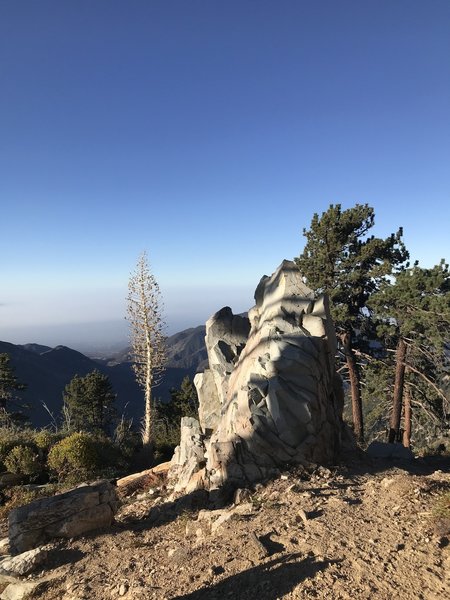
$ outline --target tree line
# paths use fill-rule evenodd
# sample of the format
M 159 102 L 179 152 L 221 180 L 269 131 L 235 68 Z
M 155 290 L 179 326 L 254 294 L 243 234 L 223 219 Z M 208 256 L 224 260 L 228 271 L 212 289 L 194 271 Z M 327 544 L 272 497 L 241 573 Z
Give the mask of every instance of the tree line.
M 406 447 L 410 445 L 414 421 L 417 430 L 449 427 L 448 371 L 450 330 L 450 281 L 449 266 L 444 260 L 431 268 L 423 268 L 416 262 L 411 266 L 401 227 L 384 239 L 370 234 L 375 222 L 375 210 L 366 204 L 343 210 L 339 203 L 320 214 L 314 214 L 309 228 L 303 231 L 306 241 L 303 251 L 295 260 L 306 284 L 317 294 L 327 293 L 338 340 L 337 369 L 343 377 L 350 401 L 352 426 L 359 444 L 365 441 L 365 413 L 372 432 L 382 433 L 387 414 L 389 418 L 387 437 L 389 442 L 402 441 Z M 177 443 L 177 421 L 184 411 L 195 415 L 197 398 L 192 382 L 184 382 L 181 390 L 173 392 L 171 405 L 165 405 L 154 398 L 154 389 L 164 373 L 165 343 L 162 300 L 157 282 L 149 267 L 147 256 L 144 251 L 129 279 L 128 314 L 131 336 L 131 354 L 136 378 L 143 391 L 144 414 L 141 431 L 143 462 L 152 463 L 156 443 L 165 430 L 172 443 Z M 63 416 L 66 430 L 110 433 L 111 424 L 116 418 L 114 411 L 115 394 L 107 377 L 96 370 L 84 377 L 76 376 L 67 386 L 64 393 Z M 12 373 L 7 355 L 0 355 L 0 408 L 4 412 L 21 386 Z M 122 418 L 122 429 L 131 428 Z
M 326 293 L 331 301 L 331 309 L 339 344 L 338 366 L 348 385 L 351 402 L 353 428 L 358 441 L 362 443 L 365 439 L 363 401 L 375 407 L 375 412 L 383 421 L 382 406 L 389 411 L 389 424 L 387 438 L 389 442 L 402 441 L 406 447 L 411 443 L 413 406 L 418 410 L 417 425 L 427 415 L 431 421 L 445 429 L 449 425 L 448 369 L 450 330 L 450 280 L 449 267 L 444 259 L 432 268 L 422 268 L 417 261 L 411 266 L 409 262 L 409 253 L 403 241 L 402 227 L 384 239 L 370 234 L 375 222 L 374 209 L 366 204 L 345 210 L 338 204 L 329 206 L 328 211 L 313 216 L 310 228 L 303 231 L 306 241 L 304 250 L 295 260 L 307 284 L 317 293 Z

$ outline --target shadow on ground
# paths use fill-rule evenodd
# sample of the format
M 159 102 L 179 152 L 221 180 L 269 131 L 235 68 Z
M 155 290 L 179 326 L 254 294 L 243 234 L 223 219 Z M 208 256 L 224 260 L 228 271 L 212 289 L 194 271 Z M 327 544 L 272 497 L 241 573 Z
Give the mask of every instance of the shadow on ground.
M 328 468 L 337 474 L 344 474 L 347 480 L 343 483 L 331 480 L 323 488 L 318 481 L 318 486 L 307 488 L 315 494 L 327 496 L 333 488 L 349 488 L 360 485 L 356 477 L 362 475 L 374 475 L 395 468 L 413 475 L 428 475 L 439 469 L 444 472 L 450 472 L 450 459 L 442 456 L 433 456 L 411 460 L 391 459 L 376 459 L 368 457 L 364 452 L 359 450 L 352 456 L 347 455 L 339 464 Z M 175 500 L 151 507 L 146 515 L 139 520 L 124 521 L 117 524 L 119 528 L 140 531 L 164 525 L 173 521 L 183 514 L 196 514 L 199 510 L 221 508 L 231 504 L 234 490 L 234 489 L 221 489 L 221 497 L 212 497 L 206 490 L 199 490 L 181 497 Z M 290 471 L 294 480 L 298 477 L 299 485 L 310 480 L 311 474 L 300 470 L 295 466 L 286 466 L 286 471 Z M 309 519 L 321 516 L 319 512 L 308 515 Z M 360 503 L 359 499 L 349 502 L 355 504 Z
M 329 565 L 337 561 L 316 561 L 312 558 L 307 557 L 300 561 L 300 554 L 293 554 L 268 562 L 227 578 L 217 583 L 185 595 L 173 597 L 172 600 L 209 600 L 227 598 L 239 598 L 239 600 L 274 600 L 283 596 L 291 591 L 306 578 L 314 577 L 317 572 L 325 570 Z

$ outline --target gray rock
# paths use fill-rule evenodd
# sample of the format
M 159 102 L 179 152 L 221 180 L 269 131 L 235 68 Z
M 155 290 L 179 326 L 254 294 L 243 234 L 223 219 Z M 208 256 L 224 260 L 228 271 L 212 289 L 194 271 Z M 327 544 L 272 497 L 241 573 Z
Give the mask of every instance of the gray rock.
M 10 583 L 5 589 L 0 596 L 1 600 L 22 600 L 26 598 L 34 591 L 40 586 L 40 582 L 19 582 L 15 583 Z
M 39 567 L 47 560 L 47 548 L 41 547 L 27 551 L 15 556 L 4 558 L 0 563 L 0 572 L 13 575 L 26 575 L 37 569 Z
M 71 538 L 92 530 L 110 526 L 118 506 L 118 501 L 115 488 L 109 481 L 100 481 L 89 485 L 85 484 L 63 494 L 58 494 L 52 497 L 40 499 L 11 511 L 9 515 L 9 535 L 11 551 L 17 554 L 41 545 L 54 538 Z
M 233 314 L 231 308 L 224 307 L 212 316 L 206 323 L 206 332 L 205 341 L 207 350 L 209 366 L 216 385 L 218 399 L 221 407 L 224 403 L 227 395 L 228 381 L 231 374 L 246 343 L 249 334 L 250 326 L 249 318 L 242 316 Z
M 262 279 L 255 293 L 256 306 L 249 311 L 251 330 L 246 344 L 228 381 L 226 401 L 220 421 L 208 445 L 206 474 L 211 489 L 230 481 L 236 485 L 260 480 L 269 475 L 278 467 L 286 464 L 321 463 L 333 460 L 340 447 L 342 430 L 342 403 L 334 362 L 336 340 L 326 297 L 314 298 L 314 294 L 302 281 L 301 275 L 295 264 L 285 260 L 273 275 Z
M 2 555 L 9 554 L 9 538 L 7 537 L 0 540 L 0 555 Z
M 176 492 L 184 490 L 189 493 L 203 487 L 203 479 L 200 473 L 205 464 L 205 450 L 203 441 L 204 437 L 201 431 L 199 423 L 196 419 L 189 417 L 183 417 L 181 420 L 180 445 L 176 447 L 168 474 L 169 480 L 175 481 L 174 490 Z
M 209 437 L 219 423 L 221 411 L 221 406 L 213 373 L 210 369 L 206 369 L 203 373 L 196 374 L 194 378 L 194 384 L 196 388 L 199 401 L 199 421 L 203 434 Z
M 393 443 L 393 444 L 374 441 L 369 446 L 367 449 L 367 453 L 370 457 L 374 458 L 414 460 L 414 454 L 409 448 L 405 448 L 401 443 Z
M 255 292 L 256 306 L 249 311 L 249 318 L 235 316 L 228 306 L 222 309 L 206 323 L 206 344 L 210 369 L 195 378 L 200 403 L 199 414 L 203 438 L 190 434 L 185 437 L 171 462 L 178 467 L 177 491 L 187 491 L 188 487 L 204 485 L 209 491 L 246 487 L 275 474 L 281 466 L 288 464 L 319 464 L 334 460 L 340 448 L 345 429 L 342 421 L 343 399 L 342 383 L 335 369 L 336 338 L 326 297 L 315 298 L 313 292 L 303 283 L 301 274 L 293 262 L 284 261 L 271 277 L 263 277 Z M 200 461 L 201 450 L 206 458 L 205 469 Z

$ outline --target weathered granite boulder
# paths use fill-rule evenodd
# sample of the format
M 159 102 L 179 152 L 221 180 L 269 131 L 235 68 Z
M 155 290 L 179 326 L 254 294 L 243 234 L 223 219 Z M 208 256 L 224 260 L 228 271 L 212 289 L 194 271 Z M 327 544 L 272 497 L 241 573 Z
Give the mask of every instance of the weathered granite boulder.
M 194 378 L 194 384 L 197 391 L 199 402 L 199 423 L 203 434 L 209 437 L 217 426 L 219 422 L 221 411 L 221 405 L 218 394 L 215 380 L 212 371 L 208 368 L 202 373 L 197 373 Z
M 181 420 L 180 445 L 176 447 L 171 463 L 171 467 L 168 474 L 169 479 L 174 481 L 174 492 L 183 491 L 188 493 L 204 487 L 203 477 L 205 462 L 205 456 L 204 437 L 200 429 L 199 423 L 196 419 L 189 417 L 183 417 Z
M 284 261 L 273 275 L 262 279 L 255 293 L 256 306 L 249 312 L 251 329 L 248 340 L 227 383 L 227 394 L 220 421 L 207 446 L 207 458 L 206 475 L 210 488 L 220 487 L 226 482 L 240 484 L 262 479 L 282 465 L 308 462 L 325 463 L 334 459 L 339 448 L 342 428 L 342 397 L 334 363 L 336 340 L 326 297 L 315 299 L 312 291 L 302 281 L 301 273 L 293 262 Z
M 248 318 L 240 315 L 234 315 L 229 307 L 224 307 L 210 318 L 206 324 L 205 344 L 207 351 L 209 368 L 205 369 L 203 373 L 199 373 L 195 376 L 194 381 L 199 400 L 199 419 L 201 430 L 206 437 L 210 436 L 219 423 L 221 413 L 228 389 L 228 380 L 247 341 L 250 325 Z
M 207 323 L 206 341 L 210 370 L 196 377 L 195 383 L 199 394 L 199 416 L 204 439 L 199 436 L 192 459 L 189 435 L 185 439 L 187 445 L 174 458 L 180 477 L 175 488 L 181 492 L 194 484 L 212 490 L 226 486 L 243 487 L 269 476 L 287 464 L 327 463 L 333 460 L 340 448 L 342 434 L 345 430 L 342 420 L 343 400 L 342 382 L 335 369 L 336 338 L 326 297 L 318 297 L 303 283 L 301 274 L 294 262 L 284 261 L 271 277 L 263 277 L 255 292 L 256 306 L 249 311 L 249 318 L 234 316 L 228 306 L 215 314 Z M 207 466 L 199 459 L 203 443 Z
M 209 368 L 213 376 L 216 386 L 218 398 L 221 406 L 224 404 L 227 394 L 229 378 L 247 341 L 250 329 L 250 323 L 247 317 L 233 314 L 231 308 L 224 307 L 212 316 L 206 323 L 206 333 L 205 340 L 208 356 Z
M 53 538 L 71 538 L 92 530 L 109 526 L 118 507 L 118 501 L 115 487 L 109 481 L 99 481 L 89 485 L 85 484 L 65 493 L 37 500 L 18 508 L 12 510 L 9 515 L 9 531 L 10 547 L 13 554 L 21 553 L 41 545 Z

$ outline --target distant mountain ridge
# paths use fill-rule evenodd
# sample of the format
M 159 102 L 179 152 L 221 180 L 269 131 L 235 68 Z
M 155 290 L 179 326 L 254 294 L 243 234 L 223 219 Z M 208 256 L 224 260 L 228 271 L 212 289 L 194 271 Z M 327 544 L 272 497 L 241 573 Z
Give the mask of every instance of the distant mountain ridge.
M 167 338 L 167 361 L 166 366 L 172 368 L 195 369 L 195 372 L 203 370 L 207 364 L 207 354 L 205 344 L 206 327 L 203 325 L 187 329 L 172 335 Z M 98 361 L 111 366 L 131 361 L 131 349 L 128 347 L 108 358 Z
M 27 413 L 33 425 L 40 428 L 51 423 L 49 411 L 56 417 L 60 416 L 64 388 L 75 375 L 83 376 L 96 369 L 108 376 L 117 395 L 117 411 L 139 421 L 143 411 L 143 395 L 135 380 L 130 360 L 129 348 L 106 360 L 94 359 L 68 347 L 60 345 L 53 348 L 35 343 L 17 345 L 0 341 L 0 353 L 8 353 L 19 381 L 26 384 L 27 388 L 21 395 L 24 401 L 32 407 Z M 166 400 L 170 399 L 170 389 L 179 387 L 183 378 L 187 375 L 192 378 L 198 370 L 205 366 L 206 352 L 204 343 L 205 327 L 201 326 L 182 331 L 169 337 L 167 341 L 168 359 L 163 379 L 160 385 L 154 389 L 154 396 Z

